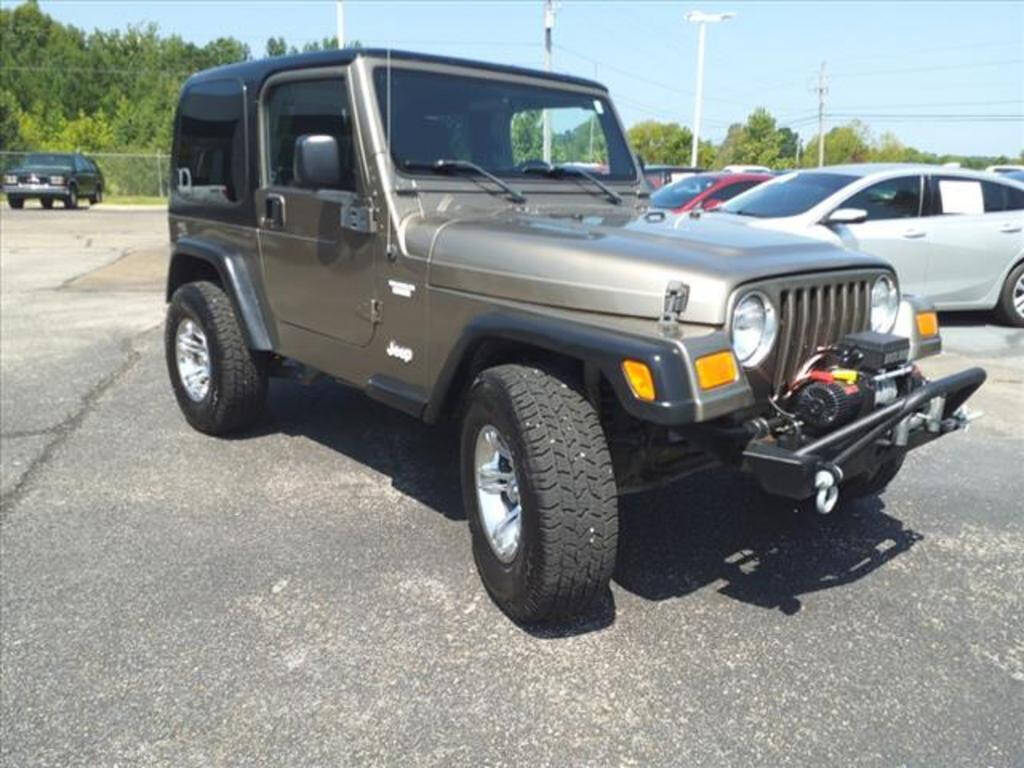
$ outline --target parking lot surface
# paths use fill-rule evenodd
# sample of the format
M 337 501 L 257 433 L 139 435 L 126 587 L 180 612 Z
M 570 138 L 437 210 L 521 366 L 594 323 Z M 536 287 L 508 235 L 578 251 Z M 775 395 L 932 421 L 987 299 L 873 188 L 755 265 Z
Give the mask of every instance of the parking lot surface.
M 1024 765 L 1024 472 L 1024 332 L 990 326 L 986 315 L 946 319 L 947 354 L 925 366 L 935 374 L 979 363 L 990 379 L 971 404 L 986 414 L 967 434 L 951 436 L 914 453 L 886 495 L 809 526 L 769 512 L 749 483 L 720 471 L 622 501 L 620 563 L 609 594 L 582 621 L 555 627 L 518 627 L 494 608 L 475 574 L 460 504 L 452 429 L 423 425 L 337 385 L 273 382 L 267 425 L 235 440 L 215 440 L 188 429 L 173 400 L 164 368 L 161 329 L 167 220 L 161 211 L 93 211 L 0 211 L 0 304 L 2 504 L 0 518 L 0 755 L 3 765 L 525 765 Z

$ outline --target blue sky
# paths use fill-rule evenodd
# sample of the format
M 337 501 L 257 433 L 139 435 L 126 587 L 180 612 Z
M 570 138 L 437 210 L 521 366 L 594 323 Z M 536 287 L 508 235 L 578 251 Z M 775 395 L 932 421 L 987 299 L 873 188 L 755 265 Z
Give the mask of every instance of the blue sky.
M 947 2 L 668 2 L 562 0 L 554 33 L 555 70 L 596 78 L 608 85 L 626 124 L 645 119 L 692 121 L 697 33 L 682 17 L 688 10 L 736 11 L 737 18 L 708 28 L 703 136 L 720 141 L 730 123 L 742 120 L 755 106 L 764 106 L 806 138 L 815 132 L 816 96 L 809 90 L 823 59 L 830 77 L 827 107 L 830 125 L 860 116 L 876 135 L 890 129 L 906 143 L 935 152 L 1015 155 L 1024 149 L 1024 3 Z M 542 0 L 416 2 L 344 0 L 346 36 L 372 46 L 382 45 L 538 67 L 543 63 Z M 255 56 L 263 53 L 267 36 L 282 35 L 292 44 L 335 34 L 334 1 L 266 0 L 119 2 L 115 0 L 42 0 L 41 7 L 58 20 L 88 29 L 122 27 L 129 23 L 156 22 L 161 30 L 199 43 L 228 34 L 248 42 Z

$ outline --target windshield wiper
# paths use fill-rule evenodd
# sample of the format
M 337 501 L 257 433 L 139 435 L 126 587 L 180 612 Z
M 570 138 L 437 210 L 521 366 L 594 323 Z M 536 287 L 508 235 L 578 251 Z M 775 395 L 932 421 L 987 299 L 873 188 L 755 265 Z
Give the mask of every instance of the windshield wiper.
M 529 167 L 524 169 L 524 173 L 542 173 L 550 177 L 555 178 L 566 176 L 575 176 L 587 179 L 598 187 L 610 201 L 617 205 L 623 203 L 623 198 L 594 175 L 576 166 L 563 165 Z
M 438 159 L 431 163 L 411 161 L 406 161 L 401 165 L 408 169 L 426 169 L 441 172 L 456 170 L 472 171 L 490 180 L 504 190 L 512 201 L 518 203 L 523 203 L 527 200 L 523 194 L 481 166 L 470 161 L 451 159 Z

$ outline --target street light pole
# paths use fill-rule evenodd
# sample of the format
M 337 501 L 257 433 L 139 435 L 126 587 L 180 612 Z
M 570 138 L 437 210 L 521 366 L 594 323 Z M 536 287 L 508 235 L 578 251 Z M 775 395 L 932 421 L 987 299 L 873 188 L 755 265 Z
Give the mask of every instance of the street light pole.
M 336 0 L 336 19 L 337 49 L 345 49 L 344 13 L 343 0 Z
M 545 0 L 544 7 L 544 27 L 545 35 L 544 39 L 545 53 L 545 71 L 552 72 L 552 33 L 555 21 L 555 5 L 553 0 Z M 543 160 L 550 165 L 551 159 L 552 129 L 549 110 L 545 109 L 542 114 L 543 130 Z
M 706 13 L 698 11 L 693 11 L 686 14 L 686 21 L 699 24 L 695 101 L 692 134 L 691 159 L 691 166 L 697 167 L 700 127 L 702 107 L 703 77 L 706 28 L 707 23 L 720 22 L 734 17 L 736 14 L 732 12 L 720 13 Z

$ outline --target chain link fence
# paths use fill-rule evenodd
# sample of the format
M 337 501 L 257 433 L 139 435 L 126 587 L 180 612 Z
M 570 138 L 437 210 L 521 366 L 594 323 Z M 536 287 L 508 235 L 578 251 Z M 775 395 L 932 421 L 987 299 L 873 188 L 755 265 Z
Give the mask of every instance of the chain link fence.
M 106 186 L 104 192 L 105 196 L 133 196 L 166 198 L 169 194 L 170 170 L 170 156 L 162 154 L 105 153 L 84 153 L 95 162 L 103 174 Z M 2 151 L 0 155 L 0 173 L 20 165 L 29 153 Z

